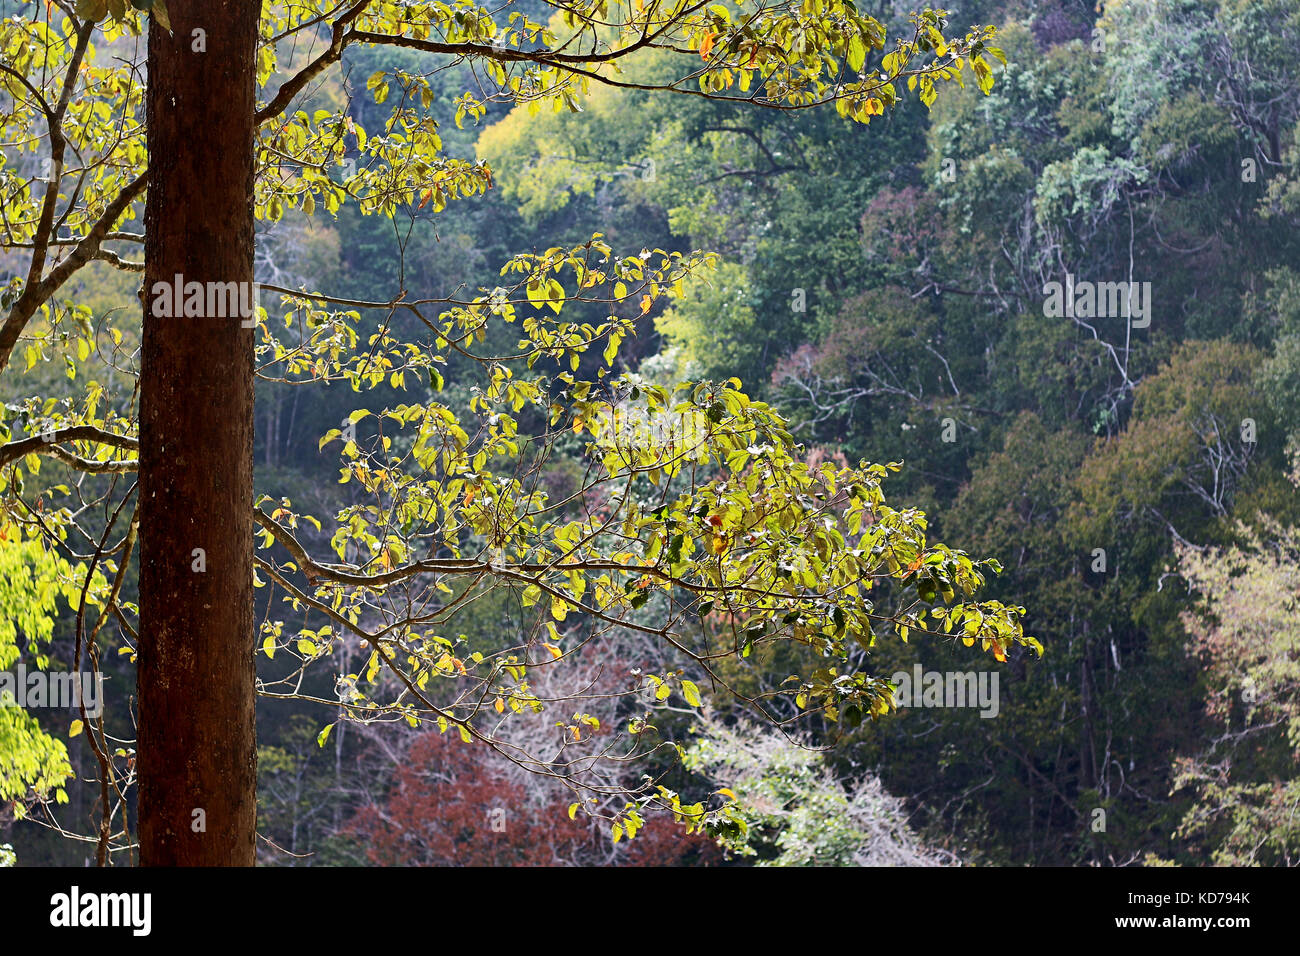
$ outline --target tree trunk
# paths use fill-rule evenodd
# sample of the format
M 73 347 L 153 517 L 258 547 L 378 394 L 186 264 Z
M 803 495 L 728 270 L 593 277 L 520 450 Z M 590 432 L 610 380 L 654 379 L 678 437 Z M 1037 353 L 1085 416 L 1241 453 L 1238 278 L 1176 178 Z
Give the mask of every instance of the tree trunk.
M 243 327 L 237 306 L 227 318 L 214 315 L 206 296 L 203 316 L 162 317 L 158 283 L 240 283 L 248 291 L 253 281 L 255 57 L 261 4 L 242 0 L 191 0 L 171 4 L 172 35 L 152 21 L 148 39 L 147 136 L 150 166 L 145 215 L 145 271 L 140 430 L 140 615 L 138 753 L 140 862 L 144 865 L 253 865 L 255 858 L 256 822 L 252 559 L 253 331 Z

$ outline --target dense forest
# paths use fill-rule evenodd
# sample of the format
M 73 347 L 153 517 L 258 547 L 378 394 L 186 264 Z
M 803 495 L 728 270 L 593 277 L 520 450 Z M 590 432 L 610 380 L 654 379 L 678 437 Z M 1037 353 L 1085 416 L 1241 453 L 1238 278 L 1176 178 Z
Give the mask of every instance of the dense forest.
M 868 16 L 932 57 L 950 36 L 982 43 L 952 81 L 798 110 L 729 95 L 676 95 L 682 59 L 708 63 L 748 4 L 699 5 L 717 28 L 667 48 L 648 43 L 595 83 L 550 98 L 494 95 L 512 61 L 357 42 L 303 86 L 277 133 L 257 140 L 253 443 L 257 863 L 271 865 L 1293 865 L 1300 857 L 1300 101 L 1300 6 L 1291 0 L 1037 0 L 963 3 L 919 22 L 905 3 L 807 3 L 820 16 Z M 32 453 L 43 429 L 137 435 L 145 283 L 140 243 L 114 233 L 20 333 L 0 382 L 0 670 L 101 672 L 103 716 L 39 705 L 0 708 L 0 845 L 22 866 L 133 861 L 139 573 L 129 446 L 70 432 L 61 453 Z M 1 0 L 1 310 L 21 306 L 33 241 L 22 225 L 41 199 L 42 118 L 24 78 L 42 71 L 22 42 L 63 5 Z M 129 83 L 144 56 L 143 13 L 108 11 L 86 86 Z M 523 24 L 566 30 L 560 3 L 514 0 L 486 8 L 509 50 L 543 45 Z M 331 37 L 328 17 L 283 39 L 261 73 L 302 68 Z M 58 185 L 70 210 L 109 191 L 68 171 Z M 508 509 L 537 523 L 528 553 L 494 523 Z M 560 563 L 598 532 L 613 540 L 579 572 Z M 71 124 L 102 137 L 118 118 L 89 106 Z M 506 573 L 514 559 L 555 569 L 561 585 Z M 734 601 L 725 580 L 800 597 Z M 99 94 L 142 117 L 141 88 Z M 951 701 L 954 676 L 969 675 L 980 700 Z M 602 3 L 573 7 L 595 23 L 622 16 Z M 373 576 L 321 595 L 346 566 Z M 781 493 L 804 509 L 774 525 Z M 374 653 L 347 623 L 380 635 Z M 676 591 L 645 569 L 669 568 Z M 312 161 L 288 172 L 287 151 Z

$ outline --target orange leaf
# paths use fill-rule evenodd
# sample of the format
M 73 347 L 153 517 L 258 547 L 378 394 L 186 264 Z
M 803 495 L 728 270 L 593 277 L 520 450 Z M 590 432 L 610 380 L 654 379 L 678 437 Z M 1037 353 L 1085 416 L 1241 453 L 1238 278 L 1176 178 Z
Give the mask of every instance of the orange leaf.
M 647 313 L 652 306 L 653 301 L 650 295 L 646 293 L 641 300 L 641 314 L 643 315 Z
M 716 34 L 712 32 L 708 32 L 705 36 L 700 45 L 699 50 L 702 59 L 707 60 L 713 47 Z

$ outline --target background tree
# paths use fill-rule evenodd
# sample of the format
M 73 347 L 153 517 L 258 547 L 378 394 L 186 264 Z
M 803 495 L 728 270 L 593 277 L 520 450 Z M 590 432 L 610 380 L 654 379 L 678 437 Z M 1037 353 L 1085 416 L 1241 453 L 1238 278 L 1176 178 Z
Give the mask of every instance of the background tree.
M 1294 820 L 1300 786 L 1296 773 L 1300 736 L 1295 658 L 1297 643 L 1295 616 L 1297 541 L 1296 530 L 1265 518 L 1254 528 L 1240 528 L 1244 545 L 1210 549 L 1180 548 L 1180 569 L 1201 600 L 1186 616 L 1194 654 L 1206 664 L 1210 685 L 1206 708 L 1218 731 L 1204 752 L 1178 760 L 1175 784 L 1195 792 L 1197 800 L 1180 825 L 1179 836 L 1207 848 L 1215 862 L 1222 865 L 1295 865 L 1298 833 Z

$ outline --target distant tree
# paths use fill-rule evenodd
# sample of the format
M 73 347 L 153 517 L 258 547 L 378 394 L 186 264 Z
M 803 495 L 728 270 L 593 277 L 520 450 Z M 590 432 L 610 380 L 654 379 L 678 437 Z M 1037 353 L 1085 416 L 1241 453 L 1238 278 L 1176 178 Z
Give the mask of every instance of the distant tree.
M 959 862 L 952 853 L 925 846 L 910 827 L 902 801 L 887 793 L 873 774 L 845 785 L 836 779 L 820 754 L 802 743 L 745 723 L 730 728 L 715 720 L 704 720 L 698 729 L 699 737 L 686 753 L 686 766 L 723 782 L 743 806 L 744 838 L 738 842 L 742 853 L 754 857 L 760 866 L 922 866 L 951 865 Z
M 430 731 L 416 736 L 398 764 L 391 790 L 381 801 L 361 807 L 345 829 L 358 842 L 370 862 L 380 865 L 473 866 L 634 865 L 646 866 L 705 865 L 722 861 L 715 843 L 700 833 L 684 837 L 662 816 L 649 819 L 633 841 L 611 844 L 603 831 L 595 831 L 586 817 L 572 819 L 558 795 L 564 788 L 550 787 L 551 800 L 537 800 L 507 760 L 484 758 L 483 751 Z
M 1300 571 L 1300 531 L 1266 518 L 1255 527 L 1239 526 L 1240 545 L 1205 549 L 1179 547 L 1179 569 L 1200 600 L 1183 618 L 1191 637 L 1189 652 L 1206 667 L 1209 687 L 1206 709 L 1218 732 L 1203 752 L 1179 758 L 1175 786 L 1192 791 L 1196 800 L 1182 822 L 1178 835 L 1207 854 L 1215 865 L 1297 865 L 1300 861 L 1300 678 L 1295 665 L 1300 648 Z

